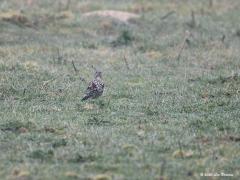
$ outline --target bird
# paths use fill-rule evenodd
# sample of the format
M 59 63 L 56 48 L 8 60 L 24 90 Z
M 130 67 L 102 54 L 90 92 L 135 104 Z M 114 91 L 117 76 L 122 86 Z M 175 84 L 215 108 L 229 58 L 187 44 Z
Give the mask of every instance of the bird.
M 104 88 L 104 83 L 102 79 L 102 72 L 100 71 L 96 71 L 94 77 L 94 78 L 89 84 L 86 90 L 83 99 L 82 97 L 82 101 L 84 101 L 88 99 L 93 99 L 97 98 L 103 94 Z

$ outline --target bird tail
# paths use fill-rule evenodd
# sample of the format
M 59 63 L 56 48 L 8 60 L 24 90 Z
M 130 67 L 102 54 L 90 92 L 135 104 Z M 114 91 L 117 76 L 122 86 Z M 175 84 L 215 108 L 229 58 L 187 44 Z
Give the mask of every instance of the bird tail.
M 81 101 L 83 101 L 87 100 L 90 96 L 87 95 L 83 97 Z

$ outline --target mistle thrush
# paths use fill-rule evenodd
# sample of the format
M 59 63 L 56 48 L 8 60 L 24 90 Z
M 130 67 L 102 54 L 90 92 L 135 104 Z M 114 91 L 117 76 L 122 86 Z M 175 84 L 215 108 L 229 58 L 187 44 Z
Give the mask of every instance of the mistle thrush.
M 89 99 L 89 98 L 92 99 L 96 98 L 102 95 L 104 88 L 104 84 L 102 80 L 102 72 L 98 71 L 96 71 L 95 74 L 94 80 L 93 80 L 90 82 L 88 87 L 83 98 L 82 97 L 82 101 Z

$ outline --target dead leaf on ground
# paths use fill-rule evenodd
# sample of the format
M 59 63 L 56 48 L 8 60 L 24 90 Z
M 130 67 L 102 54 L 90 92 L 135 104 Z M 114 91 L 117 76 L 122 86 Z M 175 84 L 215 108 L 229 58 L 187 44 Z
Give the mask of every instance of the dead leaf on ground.
M 137 14 L 121 11 L 109 10 L 104 10 L 102 11 L 94 11 L 86 13 L 83 14 L 83 17 L 97 16 L 102 17 L 110 17 L 126 23 L 127 22 L 129 21 L 127 20 L 134 19 L 141 17 Z
M 240 141 L 240 137 L 233 136 L 229 136 L 229 138 L 231 141 L 238 142 Z
M 136 156 L 137 155 L 139 151 L 138 147 L 132 144 L 124 144 L 123 146 L 122 144 L 122 149 L 126 152 L 127 152 L 128 155 L 132 156 Z
M 64 128 L 54 128 L 46 126 L 42 129 L 40 129 L 40 131 L 44 131 L 50 133 L 54 133 L 60 135 L 65 134 Z
M 68 177 L 74 178 L 78 178 L 79 175 L 75 172 L 69 171 L 65 173 L 65 176 Z
M 58 19 L 74 19 L 74 14 L 70 11 L 63 11 L 58 14 L 56 14 L 55 18 Z
M 141 130 L 137 131 L 137 135 L 141 138 L 144 138 L 145 136 L 145 131 L 144 130 Z
M 194 154 L 192 150 L 185 151 L 181 150 L 177 150 L 175 151 L 174 151 L 172 155 L 173 155 L 174 158 L 189 158 L 193 156 Z
M 94 109 L 94 105 L 92 104 L 86 103 L 83 107 L 83 109 L 87 110 L 91 110 Z
M 147 3 L 141 4 L 137 3 L 137 4 L 132 5 L 134 6 L 129 7 L 129 10 L 135 13 L 139 13 L 153 11 L 155 7 L 154 6 L 154 5 L 150 3 L 146 4 Z
M 38 63 L 35 61 L 27 61 L 23 64 L 25 69 L 29 71 L 37 71 L 39 67 Z
M 226 135 L 228 136 L 224 136 L 216 138 L 215 141 L 216 139 L 218 143 L 238 142 L 240 141 L 240 137 L 238 136 L 230 135 Z M 209 137 L 199 137 L 195 140 L 198 142 L 204 144 L 209 144 L 213 143 L 213 139 L 212 141 Z
M 100 174 L 96 175 L 90 178 L 92 180 L 112 180 L 112 177 L 110 175 L 106 174 Z
M 15 11 L 10 11 L 8 12 L 0 13 L 0 20 L 9 22 L 11 23 L 19 26 L 34 27 L 33 24 L 26 16 L 19 12 Z
M 53 128 L 49 127 L 47 127 L 45 126 L 44 129 L 45 132 L 54 133 L 57 131 Z
M 9 12 L 4 12 L 0 13 L 0 18 L 1 20 L 8 19 L 13 18 L 11 17 L 16 16 L 20 14 L 19 12 L 15 11 L 7 11 Z
M 30 172 L 29 171 L 16 168 L 14 169 L 13 170 L 11 174 L 11 178 L 9 179 L 22 180 L 26 180 L 31 179 L 30 174 Z
M 157 180 L 168 180 L 168 178 L 164 176 L 160 176 L 155 179 Z
M 29 131 L 27 128 L 23 127 L 19 128 L 19 130 L 20 133 L 25 133 Z
M 161 58 L 163 56 L 160 52 L 156 51 L 148 51 L 150 52 L 146 52 L 146 56 L 152 60 L 157 60 Z

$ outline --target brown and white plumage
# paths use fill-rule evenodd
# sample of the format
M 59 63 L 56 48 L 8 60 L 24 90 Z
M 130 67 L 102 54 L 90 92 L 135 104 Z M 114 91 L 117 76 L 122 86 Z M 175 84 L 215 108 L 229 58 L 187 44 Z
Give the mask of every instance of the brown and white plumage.
M 102 95 L 104 88 L 104 84 L 102 80 L 102 72 L 97 71 L 95 74 L 94 80 L 93 80 L 90 82 L 88 87 L 83 98 L 82 97 L 82 101 L 89 99 L 93 99 L 98 97 Z

